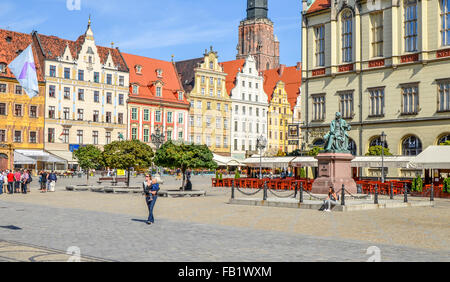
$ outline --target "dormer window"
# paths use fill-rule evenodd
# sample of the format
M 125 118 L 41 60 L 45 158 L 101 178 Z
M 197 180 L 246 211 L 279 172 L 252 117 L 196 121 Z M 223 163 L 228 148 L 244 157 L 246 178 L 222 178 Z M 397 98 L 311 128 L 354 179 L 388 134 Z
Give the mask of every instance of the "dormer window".
M 158 78 L 162 78 L 163 74 L 163 70 L 162 69 L 158 69 L 156 70 L 157 76 Z
M 136 72 L 137 74 L 141 74 L 142 72 L 142 66 L 138 65 L 135 66 Z
M 183 99 L 184 101 L 184 97 L 183 92 L 178 92 L 178 100 L 182 101 Z
M 9 35 L 7 38 L 6 36 L 6 42 L 8 42 L 8 43 L 12 41 L 12 39 Z
M 156 89 L 156 95 L 157 97 L 161 97 L 162 95 L 162 89 L 159 85 Z
M 209 65 L 210 69 L 213 69 L 214 67 L 214 66 L 213 62 L 210 62 Z
M 6 64 L 4 63 L 0 63 L 0 73 L 6 73 Z
M 138 85 L 134 85 L 133 84 L 132 89 L 133 94 L 138 94 L 138 89 L 139 89 Z

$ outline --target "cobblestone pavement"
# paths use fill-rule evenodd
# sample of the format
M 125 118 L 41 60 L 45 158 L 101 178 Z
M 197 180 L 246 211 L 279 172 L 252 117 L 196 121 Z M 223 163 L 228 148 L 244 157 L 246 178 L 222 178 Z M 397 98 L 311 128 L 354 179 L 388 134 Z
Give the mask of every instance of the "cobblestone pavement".
M 83 180 L 62 178 L 55 193 L 38 193 L 32 185 L 32 193 L 27 195 L 4 195 L 0 196 L 1 226 L 16 226 L 22 229 L 0 228 L 0 239 L 19 242 L 64 251 L 71 246 L 79 246 L 83 255 L 125 261 L 320 261 L 366 261 L 370 255 L 365 255 L 368 246 L 377 246 L 381 251 L 381 259 L 385 261 L 430 261 L 439 260 L 450 261 L 450 227 L 448 217 L 450 209 L 450 201 L 437 199 L 435 208 L 406 208 L 338 213 L 325 213 L 312 210 L 227 205 L 231 192 L 224 188 L 210 188 L 210 177 L 193 177 L 194 188 L 207 190 L 207 197 L 189 198 L 159 198 L 155 210 L 157 224 L 148 227 L 142 220 L 147 217 L 147 209 L 141 195 L 133 194 L 107 194 L 87 192 L 63 192 L 65 183 L 75 184 Z M 163 189 L 175 188 L 180 184 L 167 176 Z M 142 179 L 134 179 L 134 184 L 139 184 Z

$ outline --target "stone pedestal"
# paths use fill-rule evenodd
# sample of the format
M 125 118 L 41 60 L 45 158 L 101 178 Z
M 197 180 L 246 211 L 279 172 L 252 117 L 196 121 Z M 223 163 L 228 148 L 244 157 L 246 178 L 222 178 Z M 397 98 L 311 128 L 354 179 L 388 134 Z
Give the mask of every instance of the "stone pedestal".
M 315 180 L 312 186 L 312 193 L 319 194 L 328 194 L 330 186 L 333 186 L 336 192 L 342 189 L 342 184 L 344 184 L 346 190 L 353 194 L 357 194 L 357 187 L 352 175 L 351 162 L 354 158 L 354 156 L 350 154 L 340 153 L 320 153 L 315 157 L 318 161 L 318 176 Z

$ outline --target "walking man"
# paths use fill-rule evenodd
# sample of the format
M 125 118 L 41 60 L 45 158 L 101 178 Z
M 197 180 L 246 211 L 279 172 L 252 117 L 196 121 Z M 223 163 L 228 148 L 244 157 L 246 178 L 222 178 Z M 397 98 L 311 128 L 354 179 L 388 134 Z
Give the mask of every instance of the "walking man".
M 9 171 L 9 173 L 7 175 L 8 182 L 8 186 L 9 194 L 13 194 L 14 192 L 15 179 L 14 179 L 15 177 L 13 172 L 11 171 Z

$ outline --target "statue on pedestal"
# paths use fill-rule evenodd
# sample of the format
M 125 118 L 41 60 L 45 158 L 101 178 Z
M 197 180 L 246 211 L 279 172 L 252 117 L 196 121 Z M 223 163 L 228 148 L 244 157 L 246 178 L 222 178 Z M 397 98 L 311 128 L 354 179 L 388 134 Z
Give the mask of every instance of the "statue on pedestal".
M 349 149 L 348 151 L 349 137 L 347 131 L 351 130 L 351 126 L 341 117 L 341 112 L 336 112 L 336 118 L 331 122 L 330 127 L 330 131 L 324 136 L 325 144 L 325 152 L 338 153 L 350 153 Z

